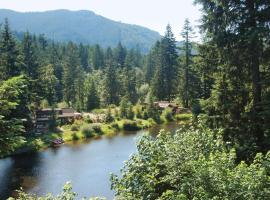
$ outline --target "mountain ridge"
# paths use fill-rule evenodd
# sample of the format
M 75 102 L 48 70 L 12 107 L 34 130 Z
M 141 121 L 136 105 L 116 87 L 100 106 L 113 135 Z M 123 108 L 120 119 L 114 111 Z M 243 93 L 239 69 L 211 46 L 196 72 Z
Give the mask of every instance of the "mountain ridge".
M 102 47 L 115 46 L 120 42 L 125 46 L 129 48 L 133 48 L 137 46 L 144 52 L 147 52 L 161 36 L 159 33 L 148 28 L 138 25 L 119 22 L 112 20 L 97 14 L 92 11 L 84 10 L 72 11 L 63 9 L 38 12 L 36 11 L 26 12 L 22 12 L 6 9 L 0 9 L 0 21 L 3 22 L 4 18 L 8 18 L 13 31 L 22 32 L 28 31 L 35 34 L 43 34 L 50 39 L 62 42 L 72 41 L 78 43 L 91 44 L 89 45 L 100 44 Z

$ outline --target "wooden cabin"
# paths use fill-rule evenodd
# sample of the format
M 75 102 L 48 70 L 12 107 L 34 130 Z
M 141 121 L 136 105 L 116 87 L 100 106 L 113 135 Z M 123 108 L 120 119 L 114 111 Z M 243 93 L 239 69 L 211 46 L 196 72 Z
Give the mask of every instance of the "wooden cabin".
M 54 118 L 61 121 L 59 122 L 62 124 L 70 123 L 72 122 L 76 119 L 81 119 L 81 114 L 76 112 L 75 111 L 74 109 L 70 108 L 54 108 L 56 109 L 47 108 L 45 109 L 41 109 L 36 111 L 35 122 L 36 133 L 39 134 L 47 132 L 49 129 L 49 125 L 51 120 Z
M 181 108 L 175 103 L 166 101 L 160 101 L 158 102 L 154 102 L 155 107 L 156 106 L 161 110 L 163 110 L 167 108 L 171 108 L 174 113 L 180 113 Z

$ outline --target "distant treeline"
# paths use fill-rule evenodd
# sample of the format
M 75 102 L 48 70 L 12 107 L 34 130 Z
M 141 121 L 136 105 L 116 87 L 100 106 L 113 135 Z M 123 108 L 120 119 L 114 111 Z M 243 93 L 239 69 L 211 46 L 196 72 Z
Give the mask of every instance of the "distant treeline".
M 0 43 L 0 80 L 1 84 L 0 97 L 1 107 L 0 114 L 3 121 L 3 132 L 7 133 L 5 123 L 14 123 L 24 119 L 24 128 L 31 127 L 31 119 L 36 109 L 43 107 L 72 107 L 79 111 L 88 111 L 113 104 L 118 106 L 123 99 L 131 104 L 152 102 L 156 100 L 174 101 L 187 108 L 191 108 L 195 116 L 201 113 L 207 114 L 208 123 L 212 127 L 224 127 L 225 131 L 224 139 L 239 145 L 239 156 L 243 158 L 249 156 L 246 152 L 266 151 L 269 147 L 269 125 L 267 121 L 270 117 L 269 48 L 269 26 L 266 19 L 258 16 L 258 26 L 244 21 L 239 23 L 230 18 L 235 27 L 227 27 L 221 16 L 214 12 L 209 14 L 206 8 L 205 16 L 215 16 L 211 20 L 207 18 L 208 22 L 203 23 L 202 29 L 206 33 L 201 44 L 192 43 L 193 33 L 192 25 L 186 20 L 181 34 L 184 39 L 183 45 L 178 48 L 169 24 L 166 28 L 165 34 L 153 47 L 147 55 L 143 55 L 138 48 L 128 49 L 119 42 L 118 47 L 102 49 L 98 44 L 93 46 L 72 43 L 61 43 L 49 40 L 42 35 L 32 35 L 26 31 L 21 40 L 14 38 L 7 19 L 1 28 Z M 248 21 L 253 19 L 246 16 Z

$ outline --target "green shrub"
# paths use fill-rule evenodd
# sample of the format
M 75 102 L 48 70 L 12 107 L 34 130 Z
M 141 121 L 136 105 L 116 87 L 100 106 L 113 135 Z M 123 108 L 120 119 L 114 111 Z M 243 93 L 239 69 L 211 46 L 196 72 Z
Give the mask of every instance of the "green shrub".
M 242 200 L 249 199 L 260 199 L 258 200 L 270 199 L 270 186 L 269 182 L 270 176 L 270 152 L 264 156 L 262 154 L 258 154 L 253 163 L 249 165 L 243 162 L 237 163 L 235 149 L 228 149 L 228 145 L 222 141 L 222 131 L 214 131 L 206 127 L 199 124 L 196 128 L 192 127 L 187 130 L 180 130 L 173 134 L 169 134 L 162 130 L 154 141 L 152 136 L 147 135 L 143 136 L 137 144 L 137 151 L 124 166 L 119 177 L 115 175 L 111 176 L 112 188 L 116 194 L 116 199 L 132 199 L 136 200 L 143 199 L 149 199 L 170 200 L 179 199 L 183 200 L 194 199 L 225 199 L 229 200 L 238 199 Z
M 78 199 L 78 194 L 72 191 L 72 186 L 70 182 L 67 182 L 64 186 L 62 192 L 56 196 L 55 197 L 50 194 L 46 194 L 48 195 L 41 197 L 36 196 L 38 195 L 28 194 L 26 193 L 22 191 L 23 190 L 18 191 L 18 196 L 17 194 L 16 200 L 61 200 L 74 200 Z M 105 200 L 105 198 L 97 197 L 93 197 L 89 199 L 92 200 Z M 14 200 L 16 199 L 11 197 L 7 200 Z
M 143 111 L 142 118 L 146 120 L 149 118 L 147 111 L 145 111 L 147 110 Z
M 202 111 L 201 105 L 199 101 L 198 100 L 194 100 L 192 103 L 191 109 L 194 116 L 198 116 Z
M 72 140 L 79 140 L 80 139 L 76 133 L 73 133 L 72 136 Z
M 93 112 L 91 113 L 98 114 L 105 114 L 106 110 L 104 109 L 95 109 L 91 111 Z
M 93 122 L 89 116 L 88 116 L 84 118 L 84 122 L 90 124 L 88 123 L 93 123 Z
M 123 129 L 127 131 L 136 131 L 141 129 L 139 125 L 137 125 L 139 124 L 135 122 L 137 121 L 125 120 L 123 124 Z
M 70 130 L 73 131 L 79 131 L 79 126 L 76 124 L 72 124 Z
M 143 118 L 142 107 L 142 106 L 137 104 L 134 108 L 135 112 L 136 118 L 140 118 L 139 119 Z
M 61 102 L 57 104 L 57 107 L 60 108 L 68 108 L 69 107 L 67 103 L 65 102 Z
M 111 112 L 111 108 L 108 108 L 106 112 L 105 121 L 107 123 L 113 122 L 114 121 L 114 117 L 113 117 Z
M 168 108 L 164 109 L 166 110 L 163 110 L 162 114 L 162 118 L 163 116 L 165 120 L 169 122 L 174 121 L 174 119 L 172 109 Z
M 178 114 L 174 117 L 178 120 L 181 121 L 187 121 L 192 119 L 192 114 L 190 113 L 185 113 L 183 114 Z
M 117 130 L 120 130 L 120 128 L 118 124 L 119 123 L 114 122 L 112 124 L 111 122 L 111 127 Z
M 96 124 L 91 124 L 90 126 L 93 131 L 98 134 L 101 134 L 102 132 L 101 128 L 101 124 L 99 123 L 94 123 Z
M 114 104 L 111 104 L 108 106 L 110 109 L 114 109 L 118 107 Z
M 154 125 L 156 122 L 151 118 L 149 118 L 148 121 L 151 125 Z
M 91 125 L 84 125 L 81 127 L 81 131 L 83 135 L 87 138 L 93 137 L 94 135 L 94 130 Z
M 127 119 L 131 119 L 130 120 L 134 119 L 134 116 L 133 107 L 131 103 L 128 104 L 127 113 Z

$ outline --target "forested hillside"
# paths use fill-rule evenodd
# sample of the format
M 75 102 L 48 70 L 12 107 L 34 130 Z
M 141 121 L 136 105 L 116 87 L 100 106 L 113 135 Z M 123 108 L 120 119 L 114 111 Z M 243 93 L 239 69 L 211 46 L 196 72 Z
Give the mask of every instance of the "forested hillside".
M 156 32 L 144 27 L 117 22 L 95 14 L 94 12 L 88 11 L 77 11 L 59 10 L 43 12 L 28 12 L 24 13 L 12 11 L 10 10 L 0 9 L 0 21 L 3 21 L 7 17 L 11 23 L 11 27 L 13 31 L 22 32 L 28 31 L 34 34 L 45 34 L 46 37 L 53 40 L 61 42 L 67 42 L 72 41 L 76 43 L 80 43 L 92 45 L 98 44 L 103 47 L 115 47 L 120 42 L 129 49 L 138 46 L 143 52 L 147 52 L 151 47 L 161 36 Z
M 116 192 L 116 199 L 148 199 L 152 200 L 197 199 L 270 199 L 270 193 L 270 80 L 270 5 L 268 1 L 245 0 L 241 1 L 203 0 L 196 0 L 197 4 L 201 5 L 203 14 L 200 28 L 204 36 L 200 45 L 192 42 L 193 30 L 192 25 L 187 18 L 181 32 L 184 40 L 180 55 L 171 26 L 167 25 L 164 36 L 155 42 L 148 54 L 144 55 L 139 48 L 128 48 L 121 43 L 114 47 L 103 48 L 99 45 L 77 44 L 73 42 L 64 43 L 47 40 L 43 35 L 32 35 L 26 32 L 21 42 L 15 39 L 7 19 L 1 29 L 0 42 L 0 145 L 1 155 L 8 155 L 31 133 L 32 125 L 31 117 L 36 110 L 42 108 L 72 107 L 81 112 L 91 112 L 95 109 L 102 108 L 106 110 L 106 122 L 109 127 L 119 127 L 117 123 L 122 119 L 129 120 L 126 125 L 130 129 L 145 120 L 154 124 L 173 121 L 177 116 L 170 107 L 160 111 L 154 102 L 161 101 L 172 102 L 180 109 L 190 111 L 193 116 L 192 122 L 184 125 L 174 134 L 162 132 L 155 138 L 149 135 L 143 136 L 137 146 L 138 150 L 125 164 L 120 176 L 111 175 L 112 187 Z M 67 184 L 67 196 L 71 191 L 71 186 Z M 196 49 L 196 54 L 191 50 Z

